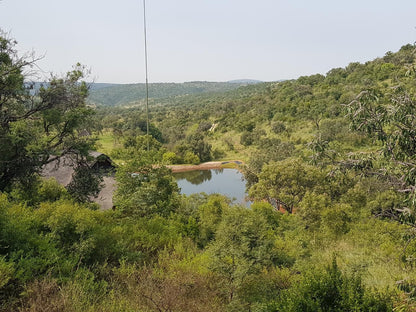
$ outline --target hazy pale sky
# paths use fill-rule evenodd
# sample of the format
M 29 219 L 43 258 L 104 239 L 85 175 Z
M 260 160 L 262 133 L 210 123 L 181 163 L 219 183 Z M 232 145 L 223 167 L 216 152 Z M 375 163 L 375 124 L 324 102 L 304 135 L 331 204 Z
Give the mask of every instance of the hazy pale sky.
M 247 78 L 270 81 L 326 72 L 335 67 L 343 67 L 352 62 L 364 62 L 383 55 L 388 51 L 397 51 L 402 45 L 416 41 L 416 0 L 410 0 L 253 0 L 146 0 L 148 36 L 149 82 L 222 81 Z M 97 82 L 125 83 L 144 82 L 143 0 L 0 0 L 0 28 L 18 41 L 18 49 L 23 52 L 32 50 L 45 57 L 37 63 L 43 71 L 60 74 L 70 70 L 73 64 L 79 62 L 91 69 L 91 77 Z

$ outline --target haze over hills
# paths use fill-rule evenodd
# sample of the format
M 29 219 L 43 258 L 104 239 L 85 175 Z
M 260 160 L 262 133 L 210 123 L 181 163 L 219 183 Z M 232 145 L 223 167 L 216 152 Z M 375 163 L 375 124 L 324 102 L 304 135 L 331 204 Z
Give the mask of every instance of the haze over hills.
M 226 81 L 229 83 L 237 83 L 250 84 L 254 84 L 261 83 L 264 81 L 249 79 L 239 79 L 235 80 Z
M 262 82 L 257 80 L 242 79 L 225 82 L 218 82 L 196 81 L 180 83 L 149 83 L 149 97 L 153 99 L 160 99 L 193 94 L 214 93 L 225 92 L 234 90 L 240 87 L 260 83 Z M 89 100 L 92 104 L 107 106 L 117 106 L 124 105 L 144 99 L 146 95 L 146 87 L 144 83 L 132 84 L 109 84 L 95 83 L 91 85 Z

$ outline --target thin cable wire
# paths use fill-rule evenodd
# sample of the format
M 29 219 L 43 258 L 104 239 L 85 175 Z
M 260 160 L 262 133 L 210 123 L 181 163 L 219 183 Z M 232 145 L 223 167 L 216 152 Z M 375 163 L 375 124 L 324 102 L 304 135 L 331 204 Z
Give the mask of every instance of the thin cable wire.
M 143 11 L 144 31 L 144 38 L 145 58 L 145 76 L 146 82 L 145 80 L 146 96 L 146 117 L 147 137 L 147 150 L 150 151 L 150 147 L 149 128 L 149 96 L 148 75 L 148 63 L 147 42 L 147 35 L 146 14 L 146 5 L 145 0 L 143 0 Z

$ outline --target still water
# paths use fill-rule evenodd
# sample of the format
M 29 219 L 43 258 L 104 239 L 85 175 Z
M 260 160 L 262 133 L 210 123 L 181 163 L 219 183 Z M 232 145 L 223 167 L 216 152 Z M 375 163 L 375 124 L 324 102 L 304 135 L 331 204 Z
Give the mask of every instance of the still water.
M 250 206 L 250 202 L 245 199 L 247 195 L 245 192 L 246 182 L 242 174 L 237 169 L 225 169 L 195 170 L 186 172 L 174 173 L 174 175 L 182 194 L 190 195 L 195 193 L 199 193 L 203 192 L 209 194 L 218 193 L 226 196 L 233 200 L 234 203 Z

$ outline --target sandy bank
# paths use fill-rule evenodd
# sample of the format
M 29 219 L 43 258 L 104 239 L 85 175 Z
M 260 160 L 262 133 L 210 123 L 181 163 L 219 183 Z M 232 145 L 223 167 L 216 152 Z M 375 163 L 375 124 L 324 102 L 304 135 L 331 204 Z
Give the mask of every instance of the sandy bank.
M 241 161 L 237 160 L 233 160 L 231 161 L 216 161 L 208 162 L 197 165 L 168 165 L 167 167 L 171 169 L 173 173 L 174 172 L 183 172 L 195 170 L 204 170 L 215 169 L 219 169 L 227 167 L 231 164 L 232 165 L 241 165 L 244 163 Z

